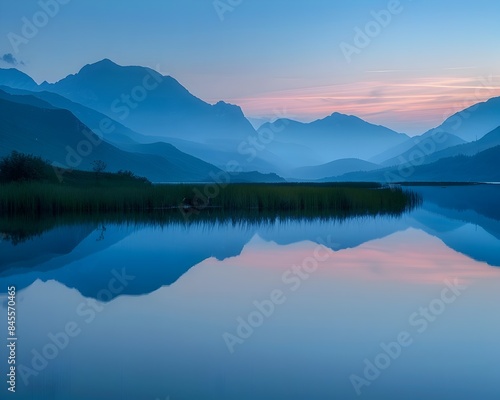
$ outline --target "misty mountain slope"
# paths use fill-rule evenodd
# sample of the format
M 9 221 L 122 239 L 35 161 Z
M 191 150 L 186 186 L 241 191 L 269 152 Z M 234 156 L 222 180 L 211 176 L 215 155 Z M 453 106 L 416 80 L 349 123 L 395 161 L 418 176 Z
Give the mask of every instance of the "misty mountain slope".
M 0 86 L 8 86 L 14 88 L 33 91 L 38 90 L 38 86 L 36 82 L 32 78 L 20 71 L 14 68 L 8 69 L 0 69 Z
M 500 145 L 486 150 L 472 156 L 463 155 L 445 158 L 439 160 L 432 163 L 418 166 L 408 166 L 403 169 L 392 167 L 364 173 L 349 173 L 339 177 L 333 177 L 324 181 L 360 181 L 393 182 L 404 182 L 402 181 L 414 182 L 500 182 L 500 168 L 498 168 L 500 157 Z
M 357 117 L 335 113 L 328 117 L 309 123 L 303 123 L 287 119 L 282 119 L 275 122 L 275 126 L 285 127 L 275 134 L 277 140 L 295 143 L 310 148 L 319 154 L 319 163 L 326 163 L 336 159 L 351 158 L 358 158 L 366 160 L 380 153 L 388 148 L 404 142 L 408 140 L 408 136 L 393 131 L 387 128 L 371 124 Z M 259 132 L 263 132 L 273 126 L 268 123 L 259 128 Z
M 500 182 L 500 168 L 494 168 L 499 165 L 500 155 L 500 146 L 498 146 L 479 153 L 473 156 L 459 156 L 442 159 L 431 164 L 422 165 L 416 169 L 414 176 L 409 178 L 409 180 L 416 179 L 423 181 L 428 179 L 432 181 L 461 181 Z
M 19 97 L 35 97 L 41 100 L 47 104 L 46 108 L 56 108 L 69 110 L 81 121 L 100 137 L 104 140 L 112 144 L 119 145 L 123 143 L 131 143 L 147 141 L 146 137 L 135 132 L 118 122 L 99 112 L 69 100 L 62 96 L 48 91 L 34 92 L 3 86 L 0 86 L 0 90 Z M 27 104 L 37 105 L 36 103 L 32 103 L 24 102 Z
M 191 172 L 196 176 L 199 168 L 204 169 L 208 166 L 198 163 L 202 160 L 206 163 L 220 165 L 221 168 L 225 168 L 228 162 L 235 159 L 234 153 L 226 152 L 218 152 L 212 156 L 208 149 L 208 145 L 197 144 L 190 142 L 200 150 L 194 152 L 203 157 L 190 156 L 190 146 L 186 146 L 187 150 L 186 154 L 166 142 L 154 142 L 154 140 L 161 140 L 161 138 L 147 137 L 137 133 L 104 115 L 94 110 L 71 101 L 57 94 L 45 91 L 41 92 L 33 92 L 2 86 L 0 90 L 0 96 L 11 101 L 47 108 L 60 108 L 69 110 L 94 132 L 105 141 L 124 151 L 161 156 L 175 163 L 186 171 Z M 278 172 L 275 165 L 267 164 L 260 159 L 256 158 L 255 162 L 250 163 L 246 162 L 241 158 L 241 166 L 248 172 L 261 171 L 265 173 Z M 255 173 L 251 176 L 258 180 L 268 181 L 269 177 Z M 105 132 L 101 128 L 104 120 L 105 124 Z M 10 95 L 6 93 L 13 93 L 16 95 Z M 182 145 L 183 141 L 177 141 Z M 151 142 L 143 145 L 144 142 Z
M 174 163 L 185 170 L 194 174 L 201 168 L 205 168 L 209 173 L 213 172 L 215 174 L 221 171 L 218 167 L 180 151 L 171 144 L 163 142 L 156 142 L 158 143 L 142 144 L 133 144 L 124 146 L 124 148 L 129 150 L 130 152 L 137 153 L 144 155 L 154 155 L 163 157 Z
M 84 125 L 69 111 L 56 109 L 43 109 L 28 105 L 11 102 L 3 99 L 0 102 L 0 156 L 4 156 L 14 150 L 21 152 L 37 155 L 63 166 L 79 169 L 89 170 L 93 161 L 99 159 L 107 163 L 109 171 L 130 170 L 136 174 L 154 181 L 204 181 L 209 180 L 209 172 L 218 171 L 216 167 L 183 153 L 171 146 L 165 145 L 169 151 L 167 155 L 170 159 L 155 155 L 130 153 L 119 149 L 104 141 L 98 141 L 97 136 L 88 133 L 88 128 Z M 82 147 L 82 141 L 90 142 L 90 137 L 95 144 Z M 91 154 L 82 154 L 83 150 Z M 190 169 L 185 169 L 188 164 Z
M 461 144 L 438 151 L 433 152 L 425 157 L 424 162 L 426 164 L 434 162 L 440 159 L 462 155 L 471 156 L 486 150 L 500 145 L 500 127 L 498 127 L 481 138 L 477 141 Z
M 424 146 L 425 158 L 417 160 L 426 164 L 462 154 L 474 155 L 500 144 L 498 136 L 488 133 L 500 125 L 500 97 L 472 106 L 449 118 L 440 126 L 418 137 L 412 138 L 381 126 L 371 124 L 357 117 L 335 113 L 325 118 L 308 123 L 284 119 L 262 125 L 257 133 L 238 107 L 222 102 L 211 105 L 194 96 L 174 78 L 162 75 L 149 68 L 132 66 L 124 68 L 106 59 L 85 66 L 76 74 L 70 75 L 56 83 L 38 85 L 27 75 L 15 69 L 0 69 L 0 85 L 10 86 L 4 91 L 18 96 L 10 99 L 0 92 L 1 98 L 47 110 L 52 108 L 69 110 L 82 122 L 97 132 L 103 119 L 112 124 L 114 131 L 103 136 L 113 149 L 137 153 L 136 157 L 153 156 L 147 163 L 158 162 L 157 156 L 168 162 L 171 158 L 185 173 L 200 176 L 196 171 L 223 168 L 235 161 L 246 172 L 276 173 L 299 179 L 315 179 L 353 173 L 361 167 L 344 165 L 348 159 L 366 160 L 383 166 L 398 165 L 402 159 L 409 160 L 416 154 L 421 154 Z M 267 144 L 250 145 L 249 141 L 269 132 L 271 128 L 274 138 Z M 443 130 L 450 132 L 443 143 L 429 139 L 435 132 Z M 463 142 L 475 137 L 482 138 L 472 143 Z M 372 171 L 372 166 L 365 164 L 362 169 Z M 307 167 L 319 166 L 317 173 Z M 194 159 L 185 158 L 188 152 Z M 283 127 L 278 132 L 276 126 Z M 171 147 L 161 142 L 171 143 Z M 50 151 L 52 143 L 47 143 Z
M 377 164 L 381 164 L 388 160 L 397 156 L 405 152 L 411 148 L 415 145 L 415 137 L 409 137 L 408 139 L 396 145 L 383 150 L 382 152 L 366 160 Z
M 268 158 L 267 151 L 260 155 L 262 158 L 278 166 L 282 171 L 286 171 L 289 175 L 291 170 L 298 168 L 318 165 L 322 157 L 320 155 L 317 151 L 306 145 L 277 140 L 274 140 L 265 147 L 269 154 L 272 154 L 273 158 Z
M 376 163 L 388 165 L 394 163 L 398 156 L 410 151 L 413 146 L 418 144 L 414 141 L 425 139 L 437 133 L 441 135 L 446 131 L 447 139 L 446 143 L 451 147 L 456 146 L 461 144 L 478 140 L 499 126 L 500 126 L 500 97 L 495 97 L 487 101 L 478 103 L 452 115 L 448 118 L 439 126 L 430 130 L 419 136 L 412 138 L 407 142 L 389 149 L 368 160 Z M 436 151 L 444 150 L 445 148 L 442 143 Z M 456 137 L 463 141 L 462 143 L 456 142 Z M 437 158 L 432 158 L 433 162 Z M 450 152 L 448 156 L 454 153 Z
M 149 68 L 134 66 L 122 67 L 106 59 L 94 64 L 84 66 L 77 74 L 71 75 L 53 84 L 43 83 L 41 89 L 55 92 L 71 100 L 96 110 L 122 123 L 133 130 L 142 134 L 163 137 L 167 136 L 202 142 L 208 142 L 213 138 L 240 140 L 256 132 L 239 107 L 221 102 L 211 105 L 194 96 L 176 80 L 169 76 L 164 76 Z
M 317 166 L 305 167 L 295 169 L 291 171 L 290 176 L 296 179 L 318 180 L 322 178 L 343 175 L 350 172 L 361 171 L 370 171 L 381 168 L 379 165 L 358 159 L 350 158 L 352 159 L 341 159 Z
M 412 138 L 415 144 L 412 147 L 395 157 L 387 160 L 382 163 L 383 166 L 392 166 L 406 163 L 414 159 L 418 163 L 428 163 L 436 160 L 431 157 L 438 152 L 444 150 L 467 143 L 457 136 L 446 133 L 434 136 L 431 132 L 414 138 Z
M 251 154 L 239 153 L 238 148 L 242 142 L 236 143 L 229 141 L 214 141 L 210 143 L 200 143 L 174 138 L 166 138 L 165 140 L 184 152 L 217 166 L 222 169 L 226 169 L 228 165 L 236 161 L 243 171 L 257 171 L 263 173 L 268 173 L 273 172 L 280 173 L 280 167 L 276 164 L 279 160 L 277 156 L 266 150 L 259 152 L 255 151 L 255 157 Z M 132 147 L 131 149 L 142 152 L 143 147 Z
M 19 92 L 28 93 L 23 95 L 15 94 L 10 94 L 10 88 L 4 86 L 0 86 L 0 99 L 6 100 L 12 102 L 20 104 L 30 105 L 36 107 L 46 109 L 57 109 L 53 105 L 39 98 L 31 92 L 19 90 Z M 14 91 L 18 91 L 16 88 Z
M 446 119 L 442 124 L 434 129 L 444 132 L 449 132 L 459 137 L 468 142 L 471 142 L 480 139 L 485 135 L 500 125 L 500 97 L 496 97 L 484 102 L 478 103 L 459 112 Z

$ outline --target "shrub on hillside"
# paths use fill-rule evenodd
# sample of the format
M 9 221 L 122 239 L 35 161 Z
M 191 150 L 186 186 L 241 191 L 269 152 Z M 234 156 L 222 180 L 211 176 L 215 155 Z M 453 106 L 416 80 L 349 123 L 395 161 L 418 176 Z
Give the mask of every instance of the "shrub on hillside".
M 34 181 L 43 180 L 47 178 L 47 172 L 50 167 L 47 163 L 37 156 L 23 154 L 13 150 L 11 154 L 5 157 L 0 160 L 0 182 L 11 182 Z

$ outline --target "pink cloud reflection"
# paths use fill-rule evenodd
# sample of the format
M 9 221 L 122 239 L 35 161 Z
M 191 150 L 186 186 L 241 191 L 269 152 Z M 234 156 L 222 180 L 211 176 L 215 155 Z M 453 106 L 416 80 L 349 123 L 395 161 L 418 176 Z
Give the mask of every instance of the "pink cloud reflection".
M 332 252 L 328 260 L 320 263 L 318 274 L 325 274 L 331 277 L 347 279 L 359 279 L 367 281 L 397 281 L 418 284 L 442 284 L 445 279 L 452 280 L 456 278 L 464 284 L 474 280 L 500 277 L 500 271 L 484 263 L 476 261 L 447 247 L 442 241 L 420 230 L 410 229 L 384 238 L 365 243 L 358 247 Z M 213 259 L 206 260 L 203 264 L 236 268 L 286 270 L 295 265 L 301 265 L 304 259 L 312 256 L 317 244 L 312 242 L 302 242 L 284 246 L 264 241 L 257 237 L 247 245 L 239 256 L 221 261 Z M 323 247 L 321 255 L 327 251 Z

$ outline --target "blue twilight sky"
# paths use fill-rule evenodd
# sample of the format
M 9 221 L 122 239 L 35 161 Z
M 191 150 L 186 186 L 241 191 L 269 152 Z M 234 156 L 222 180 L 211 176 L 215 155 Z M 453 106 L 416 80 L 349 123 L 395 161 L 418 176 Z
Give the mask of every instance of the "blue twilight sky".
M 176 78 L 195 95 L 209 102 L 223 100 L 240 105 L 248 117 L 273 118 L 284 116 L 308 121 L 328 115 L 335 111 L 357 115 L 369 121 L 411 134 L 420 133 L 440 123 L 445 117 L 469 105 L 500 94 L 500 2 L 496 0 L 439 1 L 421 0 L 371 0 L 347 1 L 319 0 L 133 0 L 0 0 L 0 68 L 15 66 L 39 81 L 56 81 L 90 63 L 109 58 L 121 65 L 141 65 L 153 67 Z M 28 32 L 23 38 L 24 17 L 41 25 L 36 33 Z M 55 16 L 44 19 L 42 3 L 52 4 L 50 11 Z M 380 11 L 385 19 L 382 27 L 374 15 Z

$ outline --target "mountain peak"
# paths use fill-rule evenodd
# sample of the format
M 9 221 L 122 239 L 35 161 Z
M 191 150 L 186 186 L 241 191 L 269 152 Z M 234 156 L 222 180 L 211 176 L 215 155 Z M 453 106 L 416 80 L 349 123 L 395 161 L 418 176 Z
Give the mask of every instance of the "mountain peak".
M 227 103 L 223 101 L 218 101 L 213 107 L 216 111 L 217 109 L 218 114 L 222 116 L 226 115 L 230 115 L 238 117 L 242 117 L 245 118 L 242 109 L 238 106 L 233 104 Z
M 111 60 L 107 58 L 105 58 L 100 61 L 99 61 L 94 64 L 101 64 L 116 65 L 114 66 L 119 65 L 117 64 Z
M 334 112 L 329 116 L 324 119 L 346 120 L 351 119 L 361 119 L 352 115 L 343 114 L 338 112 Z
M 241 109 L 239 106 L 223 101 L 219 101 L 213 106 L 222 109 L 238 110 L 241 111 Z
M 176 80 L 168 76 L 162 76 L 162 74 L 149 67 L 133 65 L 122 66 L 107 58 L 103 59 L 103 60 L 90 64 L 85 65 L 76 75 L 69 75 L 69 77 L 82 76 L 88 77 L 93 75 L 93 79 L 100 79 L 105 81 L 109 81 L 141 79 L 147 74 L 152 75 L 156 80 L 160 81 L 166 79 L 172 84 L 176 84 L 180 85 Z
M 319 125 L 328 124 L 339 124 L 360 123 L 364 123 L 368 124 L 367 122 L 355 116 L 344 114 L 337 112 L 335 112 L 330 115 L 321 119 L 312 122 L 312 124 L 321 124 Z
M 91 64 L 88 64 L 81 68 L 80 72 L 82 72 L 90 70 L 97 70 L 108 69 L 117 67 L 121 67 L 120 66 L 109 59 L 106 58 Z

